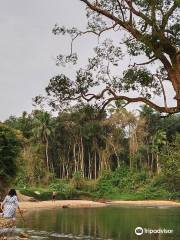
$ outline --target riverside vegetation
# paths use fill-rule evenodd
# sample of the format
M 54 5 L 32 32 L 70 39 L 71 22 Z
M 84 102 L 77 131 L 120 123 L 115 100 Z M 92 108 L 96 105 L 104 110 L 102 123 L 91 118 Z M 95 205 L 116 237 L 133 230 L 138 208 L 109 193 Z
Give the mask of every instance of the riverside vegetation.
M 71 77 L 62 73 L 52 77 L 43 95 L 36 96 L 33 101 L 40 110 L 35 110 L 29 114 L 24 112 L 21 117 L 12 116 L 0 125 L 0 193 L 13 182 L 22 192 L 40 199 L 49 199 L 52 191 L 58 191 L 57 198 L 78 198 L 82 197 L 95 198 L 126 199 L 179 199 L 180 185 L 179 173 L 180 155 L 180 65 L 179 16 L 180 0 L 166 0 L 152 1 L 140 0 L 128 1 L 115 1 L 103 0 L 95 1 L 81 0 L 80 2 L 86 6 L 85 11 L 87 19 L 87 25 L 84 30 L 80 30 L 75 27 L 70 28 L 56 24 L 52 30 L 52 33 L 62 38 L 66 36 L 70 37 L 70 55 L 65 55 L 61 53 L 56 57 L 56 65 L 66 67 L 67 64 L 73 64 L 75 72 Z M 82 66 L 76 64 L 81 57 L 76 51 L 75 41 L 88 34 L 98 37 L 98 42 L 93 51 L 93 55 L 86 60 Z M 137 114 L 127 111 L 124 107 L 133 102 L 144 104 Z M 174 106 L 169 105 L 166 94 L 172 86 L 175 97 L 171 93 L 170 100 L 174 101 Z M 56 117 L 43 110 L 46 106 L 57 113 Z M 158 95 L 163 100 L 158 102 L 154 101 Z
M 155 199 L 172 199 L 179 200 L 180 186 L 179 172 L 180 148 L 180 117 L 178 114 L 163 118 L 156 112 L 145 105 L 141 107 L 138 116 L 133 113 L 126 110 L 117 101 L 116 106 L 110 106 L 102 115 L 97 115 L 97 109 L 90 106 L 80 104 L 66 111 L 62 111 L 56 118 L 46 112 L 37 110 L 28 115 L 25 111 L 20 118 L 12 116 L 0 125 L 0 162 L 1 192 L 10 184 L 15 184 L 22 194 L 32 196 L 36 199 L 43 200 L 51 199 L 51 194 L 54 189 L 57 193 L 57 199 L 113 199 L 132 200 Z

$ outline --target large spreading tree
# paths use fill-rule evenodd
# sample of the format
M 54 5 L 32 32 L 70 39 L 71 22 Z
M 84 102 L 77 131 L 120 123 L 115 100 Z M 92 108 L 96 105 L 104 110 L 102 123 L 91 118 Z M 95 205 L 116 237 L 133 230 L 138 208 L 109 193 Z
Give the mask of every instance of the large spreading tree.
M 54 108 L 68 104 L 73 101 L 90 101 L 97 105 L 103 109 L 112 101 L 117 100 L 123 100 L 127 104 L 133 102 L 143 102 L 159 112 L 166 113 L 176 113 L 180 111 L 180 19 L 179 11 L 180 9 L 180 0 L 98 0 L 94 1 L 90 0 L 79 0 L 86 5 L 87 19 L 87 28 L 83 31 L 74 27 L 70 29 L 56 24 L 53 29 L 53 33 L 63 35 L 67 34 L 71 37 L 70 54 L 65 56 L 60 53 L 57 57 L 57 65 L 61 64 L 63 65 L 69 62 L 76 64 L 78 59 L 78 55 L 74 50 L 73 42 L 85 34 L 95 34 L 99 39 L 98 44 L 94 49 L 94 56 L 89 58 L 87 65 L 78 70 L 74 79 L 71 79 L 63 74 L 53 77 L 46 89 L 50 105 Z M 172 97 L 176 102 L 175 106 L 168 105 L 166 94 L 168 90 L 166 82 L 170 83 L 175 91 Z M 131 59 L 131 63 L 122 71 L 120 70 L 122 66 L 122 60 Z M 163 105 L 158 105 L 154 100 L 155 95 L 162 96 L 163 100 Z M 115 37 L 116 41 L 101 36 L 107 36 L 106 33 Z M 40 101 L 41 97 L 36 97 L 36 102 Z

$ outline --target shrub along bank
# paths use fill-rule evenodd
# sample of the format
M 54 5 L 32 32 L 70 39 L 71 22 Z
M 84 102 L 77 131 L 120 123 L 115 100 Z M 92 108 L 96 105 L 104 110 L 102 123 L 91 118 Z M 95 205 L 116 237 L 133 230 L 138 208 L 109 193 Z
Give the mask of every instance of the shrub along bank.
M 124 167 L 113 172 L 105 172 L 100 179 L 90 181 L 83 178 L 80 172 L 75 174 L 71 180 L 62 180 L 56 179 L 46 186 L 37 187 L 17 186 L 22 194 L 30 196 L 38 200 L 51 200 L 52 191 L 56 191 L 57 194 L 56 199 L 60 200 L 65 199 L 91 199 L 96 200 L 100 199 L 119 200 L 148 200 L 152 199 L 171 200 L 180 200 L 180 194 L 179 185 L 173 185 L 173 188 L 169 184 L 169 182 L 165 175 L 162 174 L 158 176 L 149 177 L 145 171 L 142 171 L 138 173 L 130 171 L 128 168 Z

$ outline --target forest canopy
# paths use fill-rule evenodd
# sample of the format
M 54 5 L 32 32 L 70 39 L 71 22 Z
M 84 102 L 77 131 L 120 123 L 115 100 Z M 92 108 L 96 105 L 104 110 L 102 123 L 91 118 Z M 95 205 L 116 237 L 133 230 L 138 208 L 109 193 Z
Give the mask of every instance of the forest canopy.
M 79 191 L 86 187 L 85 191 L 89 191 L 89 186 L 99 196 L 105 194 L 110 191 L 114 191 L 118 194 L 123 191 L 130 192 L 144 191 L 158 176 L 158 182 L 156 187 L 152 186 L 150 190 L 162 198 L 161 193 L 156 193 L 161 189 L 166 192 L 166 199 L 169 194 L 174 198 L 178 196 L 179 187 L 180 131 L 180 115 L 173 115 L 165 118 L 161 118 L 159 113 L 146 106 L 142 106 L 138 116 L 119 106 L 109 106 L 107 110 L 97 120 L 96 116 L 98 109 L 88 105 L 77 105 L 68 111 L 63 111 L 56 117 L 46 112 L 35 110 L 30 114 L 24 112 L 21 117 L 11 117 L 5 121 L 6 127 L 0 128 L 0 136 L 3 136 L 4 128 L 13 133 L 17 131 L 21 132 L 22 138 L 22 150 L 16 161 L 17 170 L 15 167 L 15 161 L 16 155 L 11 157 L 14 159 L 9 168 L 8 162 L 3 160 L 8 170 L 8 174 L 15 176 L 17 185 L 22 187 L 31 186 L 53 186 L 63 190 L 68 182 L 72 186 L 67 188 L 68 194 L 77 189 Z M 5 154 L 5 157 L 12 161 L 9 154 Z M 13 147 L 10 153 L 16 154 Z M 16 137 L 13 142 L 16 146 Z

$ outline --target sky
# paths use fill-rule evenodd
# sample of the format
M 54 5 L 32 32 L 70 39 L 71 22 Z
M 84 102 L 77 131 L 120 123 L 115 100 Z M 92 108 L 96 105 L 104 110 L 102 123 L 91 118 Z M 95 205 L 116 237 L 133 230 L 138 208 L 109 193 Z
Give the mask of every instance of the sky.
M 0 0 L 0 29 L 1 33 L 0 42 L 0 120 L 4 120 L 11 115 L 20 115 L 23 110 L 30 112 L 32 108 L 32 98 L 41 93 L 47 85 L 50 78 L 61 71 L 60 68 L 55 65 L 55 57 L 65 49 L 69 50 L 69 42 L 52 34 L 52 29 L 55 24 L 66 25 L 70 27 L 74 25 L 80 28 L 84 27 L 82 23 L 86 21 L 84 7 L 79 1 L 71 0 Z M 73 69 L 66 69 L 70 71 Z
M 68 54 L 69 50 L 69 39 L 65 37 L 56 36 L 52 34 L 52 28 L 56 23 L 70 27 L 75 26 L 81 29 L 85 29 L 86 23 L 86 18 L 84 8 L 85 6 L 78 0 L 0 0 L 0 31 L 1 35 L 0 40 L 0 120 L 2 121 L 6 119 L 11 115 L 20 116 L 23 111 L 31 112 L 32 108 L 32 98 L 39 94 L 43 94 L 45 88 L 48 84 L 50 78 L 60 73 L 73 74 L 75 70 L 72 66 L 69 66 L 65 69 L 55 66 L 55 57 L 60 53 Z M 85 37 L 75 45 L 75 47 L 81 57 L 79 64 L 80 65 L 86 61 L 88 55 L 92 55 L 92 50 L 98 41 L 93 37 Z M 169 92 L 169 96 L 173 95 L 171 89 Z

